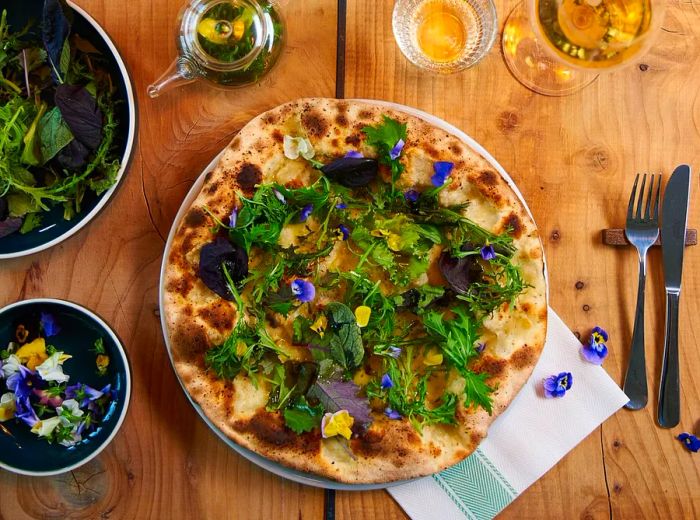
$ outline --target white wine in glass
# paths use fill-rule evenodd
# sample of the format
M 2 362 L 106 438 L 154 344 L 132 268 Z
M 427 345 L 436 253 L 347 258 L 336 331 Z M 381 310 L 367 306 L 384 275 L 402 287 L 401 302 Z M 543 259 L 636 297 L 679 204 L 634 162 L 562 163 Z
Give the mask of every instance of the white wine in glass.
M 596 78 L 597 72 L 614 70 L 643 55 L 649 48 L 652 36 L 659 30 L 663 13 L 663 0 L 526 0 L 515 8 L 505 24 L 503 35 L 503 49 L 506 62 L 510 70 L 519 81 L 532 90 L 547 95 L 566 95 L 578 91 Z

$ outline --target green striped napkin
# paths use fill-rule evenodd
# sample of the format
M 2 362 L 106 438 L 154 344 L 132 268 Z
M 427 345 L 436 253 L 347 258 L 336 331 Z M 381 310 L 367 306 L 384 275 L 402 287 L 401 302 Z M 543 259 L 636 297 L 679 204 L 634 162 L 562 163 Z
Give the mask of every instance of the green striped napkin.
M 587 363 L 579 354 L 581 344 L 556 314 L 549 308 L 547 339 L 543 353 L 529 380 L 513 402 L 491 427 L 487 438 L 472 455 L 462 462 L 436 475 L 387 489 L 413 520 L 492 519 L 521 493 L 545 473 L 598 426 L 629 400 L 603 368 Z M 563 371 L 570 371 L 573 376 L 573 386 L 563 399 L 545 399 L 537 392 L 543 378 Z

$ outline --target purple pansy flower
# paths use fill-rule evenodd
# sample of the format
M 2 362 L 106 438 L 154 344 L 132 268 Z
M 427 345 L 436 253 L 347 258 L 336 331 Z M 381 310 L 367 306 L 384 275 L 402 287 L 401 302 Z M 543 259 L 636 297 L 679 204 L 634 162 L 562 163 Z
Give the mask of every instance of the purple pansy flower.
M 476 352 L 480 354 L 483 353 L 486 347 L 486 344 L 481 342 L 478 342 L 476 348 L 475 347 Z
M 341 210 L 347 209 L 347 204 L 341 201 L 335 205 L 335 208 Z
M 273 189 L 273 192 L 275 196 L 281 203 L 286 204 L 286 200 L 284 196 L 279 190 L 275 189 Z
M 343 224 L 340 224 L 337 229 L 336 233 L 338 238 L 344 241 L 348 240 L 350 233 L 350 231 L 348 227 Z
M 488 244 L 486 245 L 480 249 L 480 253 L 483 260 L 488 261 L 492 260 L 497 257 L 494 249 L 492 245 Z
M 391 378 L 388 374 L 386 374 L 386 373 L 382 376 L 380 385 L 382 389 L 387 389 L 391 388 L 395 385 L 394 384 Z
M 700 449 L 700 440 L 694 435 L 687 433 L 682 433 L 676 437 L 683 443 L 687 450 L 694 452 L 698 452 Z
M 234 207 L 229 217 L 229 227 L 231 228 L 235 228 L 236 226 L 238 214 L 238 208 Z
M 400 347 L 394 346 L 390 346 L 388 350 L 388 355 L 396 359 L 401 355 L 402 350 Z
M 62 405 L 63 401 L 62 397 L 59 395 L 52 395 L 46 390 L 34 388 L 32 393 L 39 398 L 39 404 L 46 406 L 51 406 L 55 408 Z
M 344 157 L 347 158 L 364 158 L 364 155 L 360 152 L 355 150 L 351 150 L 346 153 Z
M 572 386 L 573 378 L 571 372 L 562 372 L 557 375 L 553 375 L 548 377 L 543 380 L 544 394 L 546 398 L 562 398 Z
M 20 420 L 21 420 L 31 427 L 33 427 L 39 420 L 37 415 L 30 402 L 28 397 L 20 399 L 16 399 L 16 408 L 15 417 Z
M 389 407 L 387 407 L 384 412 L 384 413 L 389 419 L 396 420 L 401 419 L 402 417 L 400 413 L 396 411 Z
M 315 297 L 315 286 L 311 282 L 301 279 L 295 279 L 290 283 L 291 290 L 294 296 L 302 302 L 308 302 L 312 301 Z
M 405 144 L 404 140 L 403 139 L 399 139 L 399 140 L 390 151 L 390 159 L 395 160 L 400 156 Z
M 404 196 L 405 200 L 411 203 L 413 203 L 417 202 L 420 196 L 420 194 L 417 190 L 413 189 L 412 189 L 405 191 Z
M 313 204 L 309 204 L 305 206 L 301 209 L 300 216 L 300 220 L 301 222 L 305 222 L 311 214 L 314 208 Z
M 17 400 L 28 398 L 32 392 L 36 381 L 36 374 L 23 365 L 19 365 L 19 370 L 9 377 L 6 382 L 7 387 L 15 394 Z
M 436 187 L 440 187 L 444 185 L 450 175 L 452 170 L 454 167 L 454 163 L 445 161 L 438 161 L 432 164 L 435 172 L 431 179 L 432 184 Z
M 49 337 L 54 336 L 60 332 L 60 327 L 56 324 L 55 319 L 52 314 L 42 312 L 41 314 L 40 321 L 41 327 L 44 332 L 45 337 Z
M 74 399 L 79 402 L 80 407 L 83 408 L 87 406 L 89 402 L 98 399 L 104 395 L 104 392 L 95 389 L 87 385 L 80 383 L 74 385 L 68 386 L 65 391 L 67 399 Z
M 605 342 L 608 340 L 608 333 L 603 329 L 598 326 L 594 327 L 588 342 L 582 346 L 581 351 L 582 356 L 589 362 L 598 365 L 602 364 L 608 353 L 608 349 Z

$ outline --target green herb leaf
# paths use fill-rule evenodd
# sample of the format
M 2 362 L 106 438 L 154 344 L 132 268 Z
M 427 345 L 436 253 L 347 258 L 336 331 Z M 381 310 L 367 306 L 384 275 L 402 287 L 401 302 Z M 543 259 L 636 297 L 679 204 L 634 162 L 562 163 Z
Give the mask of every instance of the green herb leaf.
M 329 323 L 329 330 L 325 333 L 330 335 L 329 345 L 332 359 L 348 370 L 352 370 L 360 365 L 364 356 L 364 351 L 360 329 L 356 322 L 355 316 L 352 310 L 342 303 L 336 302 L 332 302 L 327 305 L 327 316 Z
M 313 407 L 309 405 L 305 398 L 301 398 L 296 402 L 284 410 L 283 415 L 286 426 L 298 434 L 311 431 L 315 428 L 320 426 L 321 420 L 323 413 L 323 408 L 319 406 Z
M 39 227 L 42 221 L 42 217 L 40 213 L 29 213 L 25 216 L 19 231 L 21 234 L 25 234 Z

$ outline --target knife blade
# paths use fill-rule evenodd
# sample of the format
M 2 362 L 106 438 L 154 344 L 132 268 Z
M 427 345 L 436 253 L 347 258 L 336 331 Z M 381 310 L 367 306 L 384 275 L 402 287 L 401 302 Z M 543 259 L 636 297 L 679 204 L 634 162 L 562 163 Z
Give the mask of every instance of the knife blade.
M 680 421 L 680 396 L 678 334 L 679 301 L 681 286 L 685 237 L 690 196 L 691 168 L 687 165 L 680 165 L 674 171 L 667 185 L 663 198 L 661 232 L 662 255 L 666 296 L 666 318 L 664 350 L 658 405 L 658 422 L 660 426 L 667 428 L 675 427 Z

